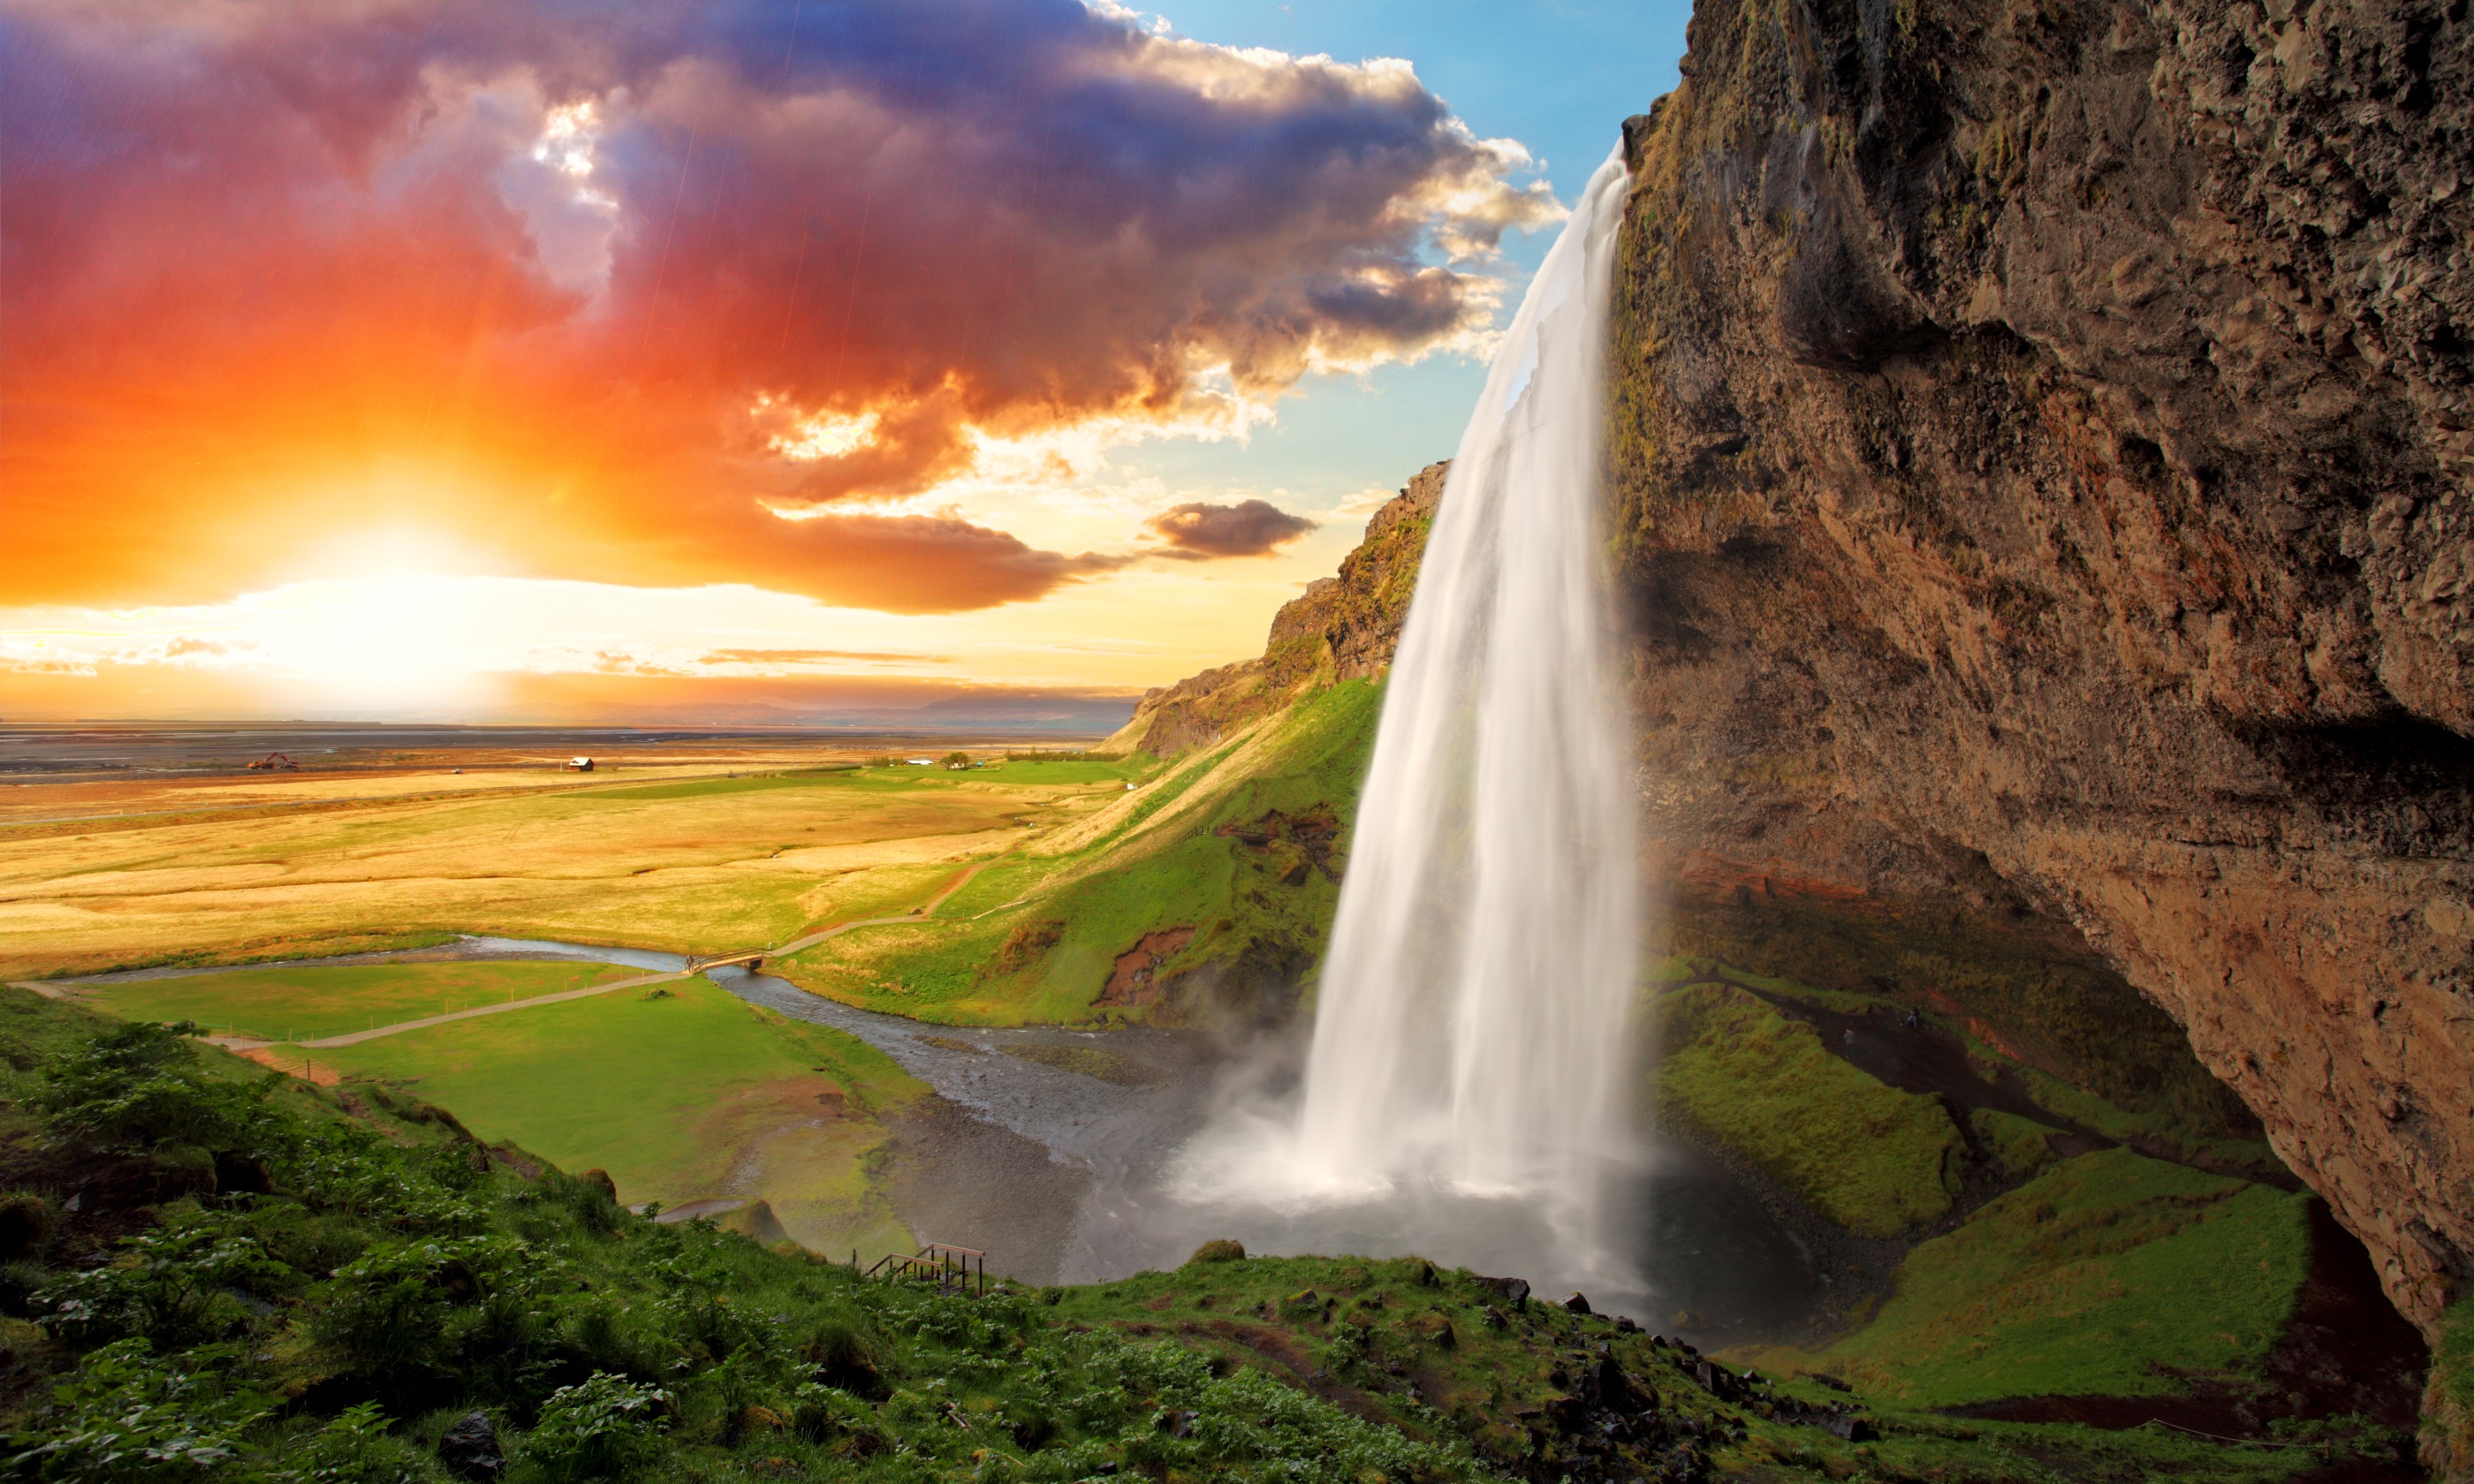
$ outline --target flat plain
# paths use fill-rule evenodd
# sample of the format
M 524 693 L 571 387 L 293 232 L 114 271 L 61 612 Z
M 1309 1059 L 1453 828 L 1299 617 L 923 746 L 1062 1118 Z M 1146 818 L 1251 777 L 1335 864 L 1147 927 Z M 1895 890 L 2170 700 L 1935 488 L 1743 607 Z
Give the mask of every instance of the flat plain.
M 531 937 L 685 952 L 723 951 L 779 943 L 838 921 L 907 910 L 961 862 L 1002 854 L 1033 831 L 1098 806 L 1113 786 L 1074 764 L 1020 764 L 965 774 L 915 768 L 859 768 L 840 751 L 819 749 L 684 764 L 666 759 L 589 775 L 558 774 L 549 763 L 478 763 L 459 776 L 437 767 L 278 775 L 262 778 L 50 784 L 0 789 L 0 976 L 18 978 L 182 963 L 233 963 L 418 945 L 460 933 Z
M 80 986 L 73 997 L 90 1007 L 123 1018 L 170 1022 L 192 1021 L 209 1033 L 267 1041 L 315 1040 L 486 1005 L 515 1003 L 638 975 L 644 970 L 615 965 L 551 961 L 508 962 L 451 960 L 299 967 L 272 966 Z

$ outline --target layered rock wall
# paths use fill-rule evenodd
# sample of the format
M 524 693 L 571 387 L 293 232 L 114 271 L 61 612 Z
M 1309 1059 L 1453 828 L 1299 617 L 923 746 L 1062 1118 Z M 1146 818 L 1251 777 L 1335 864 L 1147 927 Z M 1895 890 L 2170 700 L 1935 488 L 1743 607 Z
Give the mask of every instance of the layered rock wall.
M 1778 895 L 2069 925 L 2184 1027 L 2200 1059 L 2257 1113 L 2277 1151 L 2365 1241 L 2398 1307 L 2429 1328 L 2474 1272 L 2474 36 L 2464 0 L 1701 0 L 1681 88 L 1626 129 L 1635 183 L 1617 295 L 1614 533 L 1640 615 L 1636 669 L 1655 827 L 1685 907 Z

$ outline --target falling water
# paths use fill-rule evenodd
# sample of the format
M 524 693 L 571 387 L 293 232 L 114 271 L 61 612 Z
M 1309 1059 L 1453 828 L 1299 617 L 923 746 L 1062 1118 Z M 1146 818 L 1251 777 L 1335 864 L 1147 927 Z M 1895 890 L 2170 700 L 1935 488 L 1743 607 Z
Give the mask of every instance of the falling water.
M 1389 685 L 1322 988 L 1299 1122 L 1303 1156 L 1337 1183 L 1434 1176 L 1466 1189 L 1543 1194 L 1585 1215 L 1601 1164 L 1621 1138 L 1624 1032 L 1636 968 L 1638 914 L 1629 730 L 1614 668 L 1599 513 L 1611 251 L 1628 180 L 1618 153 L 1598 170 L 1517 312 L 1451 467 Z
M 1322 984 L 1300 1105 L 1264 1133 L 1242 1182 L 1343 1202 L 1392 1192 L 1519 1197 L 1565 1241 L 1597 1237 L 1596 1199 L 1609 1158 L 1624 1146 L 1623 1077 L 1640 913 L 1627 714 L 1614 665 L 1598 511 L 1612 248 L 1628 183 L 1619 154 L 1600 167 L 1528 291 L 1491 371 L 1449 473 L 1390 681 Z

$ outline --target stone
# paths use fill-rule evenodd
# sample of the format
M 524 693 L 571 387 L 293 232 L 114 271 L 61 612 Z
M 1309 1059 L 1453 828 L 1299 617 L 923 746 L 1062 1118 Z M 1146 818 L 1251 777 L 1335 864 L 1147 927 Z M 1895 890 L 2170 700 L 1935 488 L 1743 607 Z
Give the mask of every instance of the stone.
M 455 1422 L 440 1438 L 435 1451 L 443 1467 L 459 1477 L 472 1480 L 496 1480 L 505 1468 L 494 1424 L 485 1412 L 473 1411 Z
M 1515 1278 L 1497 1278 L 1478 1277 L 1474 1281 L 1516 1309 L 1524 1305 L 1531 1293 L 1531 1287 L 1525 1281 Z

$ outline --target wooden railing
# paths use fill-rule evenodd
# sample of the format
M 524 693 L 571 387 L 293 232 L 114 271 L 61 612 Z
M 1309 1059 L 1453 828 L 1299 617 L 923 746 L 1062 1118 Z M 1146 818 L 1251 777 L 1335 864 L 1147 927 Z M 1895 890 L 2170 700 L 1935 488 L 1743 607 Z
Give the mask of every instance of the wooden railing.
M 981 1297 L 986 1290 L 984 1252 L 932 1241 L 910 1255 L 888 1254 L 862 1272 L 862 1278 L 934 1281 L 941 1292 L 958 1292 Z

